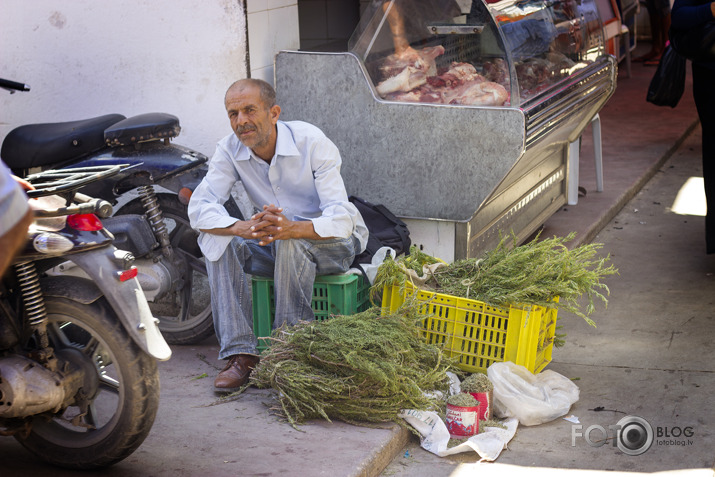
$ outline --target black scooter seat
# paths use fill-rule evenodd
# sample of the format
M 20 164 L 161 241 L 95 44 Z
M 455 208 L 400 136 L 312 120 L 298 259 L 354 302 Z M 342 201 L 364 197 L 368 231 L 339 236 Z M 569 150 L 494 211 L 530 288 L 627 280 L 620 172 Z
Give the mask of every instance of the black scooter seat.
M 107 145 L 114 147 L 132 145 L 140 142 L 173 138 L 179 135 L 181 129 L 178 117 L 165 113 L 145 113 L 128 118 L 114 124 L 104 131 L 104 137 Z
M 0 157 L 12 169 L 25 169 L 59 163 L 91 153 L 105 147 L 104 130 L 114 124 L 125 119 L 125 116 L 118 114 L 111 114 L 89 119 L 68 122 L 35 124 L 23 125 L 12 130 L 4 139 L 0 153 Z

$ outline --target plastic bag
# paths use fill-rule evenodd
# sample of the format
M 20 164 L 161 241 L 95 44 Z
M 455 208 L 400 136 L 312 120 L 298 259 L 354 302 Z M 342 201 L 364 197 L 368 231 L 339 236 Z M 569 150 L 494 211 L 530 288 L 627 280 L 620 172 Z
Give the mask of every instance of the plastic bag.
M 395 250 L 389 247 L 381 247 L 371 258 L 371 263 L 360 263 L 360 269 L 354 268 L 350 270 L 355 272 L 357 274 L 364 274 L 370 284 L 373 284 L 379 267 L 385 260 L 388 255 L 393 259 L 397 256 Z
M 529 426 L 545 423 L 567 414 L 572 404 L 579 400 L 579 389 L 571 380 L 551 370 L 547 370 L 535 375 L 522 366 L 509 362 L 499 362 L 491 365 L 487 370 L 488 377 L 493 384 L 494 412 L 502 417 L 516 417 L 521 424 Z
M 518 424 L 517 420 L 513 418 L 505 420 L 501 424 L 506 428 L 496 427 L 487 427 L 480 433 L 467 439 L 460 444 L 449 448 L 450 435 L 443 419 L 436 413 L 431 411 L 411 410 L 403 410 L 399 415 L 421 435 L 421 448 L 441 457 L 469 451 L 475 451 L 480 455 L 481 460 L 494 461 L 507 446 L 508 442 L 514 437 Z M 460 393 L 461 384 L 459 378 L 453 373 L 447 372 L 450 382 L 449 395 Z
M 440 457 L 471 451 L 477 452 L 484 461 L 495 461 L 505 447 L 515 434 L 519 422 L 513 418 L 505 420 L 502 424 L 507 428 L 493 427 L 488 427 L 482 432 L 465 440 L 460 444 L 449 448 L 450 435 L 446 425 L 438 414 L 432 411 L 404 410 L 399 415 L 422 436 L 420 445 L 424 449 Z
M 686 58 L 677 53 L 669 44 L 662 56 L 654 76 L 652 79 L 648 89 L 646 100 L 658 106 L 669 106 L 674 108 L 676 106 L 683 94 L 685 86 L 686 66 Z

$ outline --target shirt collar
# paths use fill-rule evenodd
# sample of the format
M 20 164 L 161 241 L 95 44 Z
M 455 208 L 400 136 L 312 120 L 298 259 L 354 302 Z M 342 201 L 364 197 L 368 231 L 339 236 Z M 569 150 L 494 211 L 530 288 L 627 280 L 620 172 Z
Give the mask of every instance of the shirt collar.
M 277 133 L 276 156 L 299 156 L 300 152 L 296 145 L 290 128 L 282 121 L 277 121 Z M 236 155 L 236 160 L 240 161 L 245 160 L 249 160 L 251 156 L 251 152 L 249 148 L 237 141 L 239 145 L 239 149 Z
M 291 130 L 283 121 L 278 121 L 277 126 L 277 135 L 276 156 L 299 156 L 300 152 L 296 144 Z

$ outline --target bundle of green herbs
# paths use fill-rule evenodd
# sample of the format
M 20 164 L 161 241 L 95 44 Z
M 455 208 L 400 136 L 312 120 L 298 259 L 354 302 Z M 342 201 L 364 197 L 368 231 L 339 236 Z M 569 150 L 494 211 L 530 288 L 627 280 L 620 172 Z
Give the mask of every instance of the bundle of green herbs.
M 587 244 L 569 249 L 566 244 L 574 239 L 575 232 L 565 237 L 555 237 L 542 240 L 538 237 L 519 247 L 515 236 L 504 236 L 496 247 L 479 258 L 458 260 L 435 270 L 426 283 L 428 287 L 437 292 L 481 301 L 497 306 L 506 307 L 510 305 L 530 304 L 563 309 L 583 318 L 591 325 L 596 325 L 588 316 L 595 310 L 594 300 L 599 299 L 607 306 L 609 290 L 606 284 L 601 281 L 604 277 L 619 273 L 612 265 L 608 265 L 611 256 L 601 257 L 596 256 L 603 244 L 595 243 Z M 380 290 L 385 286 L 399 286 L 401 290 L 412 280 L 397 264 L 387 261 L 379 268 L 373 288 Z M 584 312 L 579 301 L 584 294 L 588 297 L 588 303 Z M 420 251 L 419 260 L 427 262 Z
M 461 407 L 478 407 L 480 403 L 473 395 L 466 393 L 457 393 L 448 397 L 446 402 L 451 405 Z
M 485 393 L 493 391 L 493 385 L 485 373 L 473 373 L 464 379 L 461 383 L 461 391 L 465 393 Z
M 403 409 L 433 410 L 443 406 L 444 401 L 431 391 L 440 391 L 446 396 L 450 383 L 446 371 L 455 370 L 455 362 L 444 355 L 440 349 L 423 341 L 415 324 L 420 319 L 415 306 L 408 303 L 392 315 L 380 316 L 380 309 L 376 307 L 354 315 L 338 316 L 322 321 L 301 323 L 294 327 L 274 332 L 270 346 L 251 375 L 250 382 L 260 388 L 273 388 L 276 392 L 277 404 L 271 409 L 295 426 L 313 418 L 334 419 L 356 424 L 392 421 L 402 423 L 398 415 Z
M 385 285 L 396 285 L 400 286 L 400 291 L 403 292 L 405 283 L 410 282 L 410 276 L 414 274 L 418 277 L 425 277 L 424 267 L 444 262 L 423 252 L 417 246 L 411 246 L 409 255 L 402 255 L 396 261 L 388 257 L 379 267 L 374 285 L 370 289 L 370 297 L 373 303 L 376 303 L 381 295 Z

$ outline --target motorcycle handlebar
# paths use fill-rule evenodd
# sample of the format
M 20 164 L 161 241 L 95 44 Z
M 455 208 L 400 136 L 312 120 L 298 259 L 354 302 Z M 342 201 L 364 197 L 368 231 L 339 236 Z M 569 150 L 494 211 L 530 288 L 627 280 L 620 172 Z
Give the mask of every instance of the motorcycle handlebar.
M 35 216 L 39 218 L 43 218 L 63 216 L 79 214 L 95 214 L 101 218 L 105 218 L 111 216 L 113 211 L 112 205 L 108 202 L 101 199 L 92 198 L 83 194 L 76 194 L 75 198 L 79 203 L 64 207 L 62 207 L 52 210 L 35 210 Z
M 81 193 L 75 193 L 74 199 L 78 202 L 82 204 L 93 204 L 95 211 L 93 212 L 101 218 L 105 218 L 111 216 L 113 212 L 113 208 L 111 204 L 104 200 L 91 197 Z
M 30 86 L 25 84 L 0 78 L 0 87 L 7 89 L 11 91 L 30 91 Z

